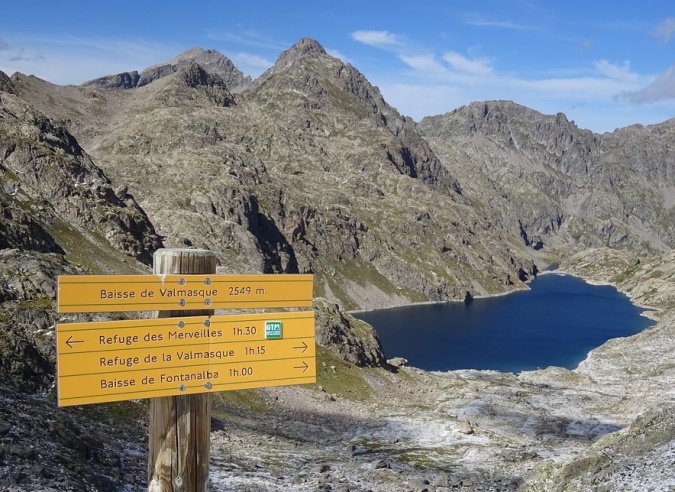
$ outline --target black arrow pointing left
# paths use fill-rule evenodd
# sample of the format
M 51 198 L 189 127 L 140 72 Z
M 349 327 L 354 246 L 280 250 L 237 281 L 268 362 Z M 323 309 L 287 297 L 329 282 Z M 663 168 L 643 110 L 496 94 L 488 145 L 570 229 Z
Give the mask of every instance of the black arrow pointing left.
M 65 343 L 72 349 L 73 347 L 74 349 L 73 344 L 81 343 L 85 343 L 84 342 L 83 340 L 73 340 L 71 335 Z

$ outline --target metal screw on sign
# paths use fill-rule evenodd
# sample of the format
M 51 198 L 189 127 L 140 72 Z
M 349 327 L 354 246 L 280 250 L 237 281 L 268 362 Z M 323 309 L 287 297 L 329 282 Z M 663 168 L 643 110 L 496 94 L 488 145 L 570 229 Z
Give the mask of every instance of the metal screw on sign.
M 212 383 L 208 382 L 207 381 L 204 385 L 205 388 L 207 389 L 211 389 L 212 387 Z
M 178 284 L 181 286 L 185 285 L 186 281 L 184 278 L 181 278 L 178 280 Z
M 209 327 L 211 323 L 210 320 L 206 319 L 208 320 L 204 320 L 203 324 L 205 327 Z
M 184 328 L 185 326 L 185 322 L 181 320 L 181 322 L 180 320 L 177 324 L 177 326 L 180 328 Z
M 210 278 L 205 278 L 204 280 L 204 284 L 208 286 L 209 285 L 211 285 L 211 281 L 212 282 Z
M 204 302 L 204 303 L 206 306 L 210 306 L 212 303 L 213 302 L 209 299 L 206 299 Z
M 186 386 L 182 384 L 178 386 L 178 390 L 182 392 L 186 390 Z
M 182 299 L 178 301 L 178 305 L 182 307 L 186 305 L 186 301 L 183 299 Z
M 181 486 L 183 482 L 181 477 L 179 476 L 177 476 L 174 480 L 175 485 L 179 487 Z

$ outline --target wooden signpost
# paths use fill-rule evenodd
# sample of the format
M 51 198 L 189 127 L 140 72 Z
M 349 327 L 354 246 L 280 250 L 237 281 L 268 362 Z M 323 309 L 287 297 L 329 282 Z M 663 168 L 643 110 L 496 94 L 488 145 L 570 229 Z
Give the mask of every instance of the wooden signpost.
M 313 275 L 121 275 L 117 276 L 95 275 L 61 276 L 59 280 L 58 313 L 84 312 L 93 312 L 216 309 L 283 307 L 312 307 L 312 297 Z
M 57 385 L 59 406 L 74 405 L 151 397 L 148 482 L 150 491 L 188 491 L 207 490 L 210 446 L 210 392 L 316 382 L 314 315 L 312 311 L 214 316 L 214 309 L 311 307 L 313 275 L 215 275 L 216 259 L 210 251 L 163 249 L 154 254 L 154 275 L 92 276 L 59 276 L 57 308 L 60 313 L 159 310 L 157 319 L 57 324 Z
M 58 382 L 58 401 L 61 406 L 213 391 L 315 382 L 314 312 L 309 311 L 289 313 L 189 317 L 65 324 L 57 326 Z

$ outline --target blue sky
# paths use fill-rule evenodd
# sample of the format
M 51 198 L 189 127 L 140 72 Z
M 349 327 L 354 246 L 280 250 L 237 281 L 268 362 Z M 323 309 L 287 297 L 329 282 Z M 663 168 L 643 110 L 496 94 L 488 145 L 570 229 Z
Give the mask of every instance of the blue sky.
M 77 84 L 99 76 L 141 69 L 168 60 L 194 46 L 218 50 L 232 60 L 244 73 L 256 77 L 273 64 L 280 53 L 305 36 L 318 40 L 329 53 L 355 66 L 380 89 L 385 99 L 402 113 L 418 120 L 427 115 L 444 113 L 476 100 L 508 99 L 548 114 L 563 112 L 583 128 L 601 132 L 636 123 L 651 124 L 675 117 L 675 7 L 664 1 L 577 1 L 555 2 L 539 0 L 452 0 L 382 1 L 352 0 L 203 2 L 123 0 L 112 2 L 0 0 L 0 69 L 9 75 L 16 71 L 37 76 L 57 84 Z

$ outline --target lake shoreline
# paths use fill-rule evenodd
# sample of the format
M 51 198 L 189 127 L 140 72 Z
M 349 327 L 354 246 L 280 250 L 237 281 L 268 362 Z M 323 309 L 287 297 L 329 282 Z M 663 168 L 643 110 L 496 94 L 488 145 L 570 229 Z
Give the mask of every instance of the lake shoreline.
M 462 301 L 420 303 L 404 306 L 402 310 L 387 309 L 364 311 L 353 315 L 375 327 L 387 356 L 397 355 L 408 360 L 408 365 L 431 371 L 443 372 L 463 369 L 488 370 L 515 373 L 534 370 L 552 365 L 572 370 L 587 357 L 589 353 L 610 339 L 633 336 L 653 325 L 656 320 L 644 315 L 643 308 L 633 303 L 631 298 L 612 285 L 589 282 L 585 279 L 567 272 L 550 272 L 527 291 L 509 301 L 492 299 L 505 296 L 485 296 L 465 305 Z M 412 328 L 416 336 L 410 338 Z
M 639 302 L 627 292 L 620 289 L 616 284 L 606 281 L 600 281 L 592 279 L 588 277 L 578 275 L 563 269 L 556 269 L 554 270 L 545 270 L 540 272 L 532 279 L 525 282 L 525 288 L 520 288 L 505 292 L 483 295 L 475 295 L 472 300 L 496 298 L 530 290 L 529 284 L 541 276 L 550 275 L 570 276 L 582 280 L 590 285 L 597 286 L 608 286 L 612 287 L 627 297 L 633 305 L 644 310 L 640 315 L 645 317 L 653 321 L 659 321 L 661 309 L 644 304 Z M 365 313 L 382 310 L 414 306 L 439 305 L 460 303 L 464 303 L 467 301 L 457 299 L 442 301 L 427 301 L 406 303 L 384 307 L 351 310 L 345 311 L 351 315 Z

